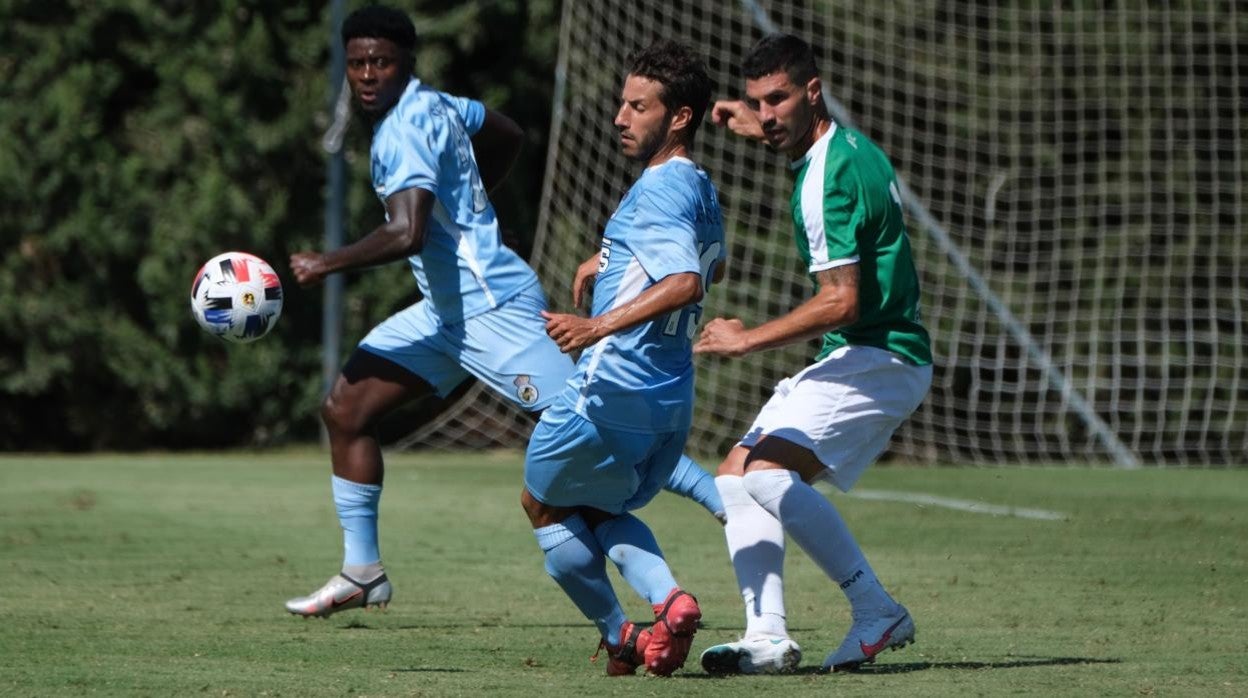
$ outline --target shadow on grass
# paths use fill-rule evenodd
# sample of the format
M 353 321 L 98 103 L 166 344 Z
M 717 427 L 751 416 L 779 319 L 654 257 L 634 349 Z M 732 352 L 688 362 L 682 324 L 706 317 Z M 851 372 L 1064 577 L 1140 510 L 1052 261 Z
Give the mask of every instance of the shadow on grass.
M 976 670 L 1003 669 L 1090 664 L 1118 664 L 1123 660 L 1114 658 L 1065 657 L 1020 657 L 1016 659 L 997 661 L 917 662 L 872 664 L 861 667 L 852 673 L 869 675 L 876 674 L 897 674 L 934 669 L 961 670 Z
M 465 669 L 441 667 L 410 667 L 408 668 L 393 668 L 388 671 L 398 673 L 466 673 Z
M 1021 657 L 1016 659 L 997 661 L 920 662 L 873 664 L 846 672 L 861 675 L 880 675 L 901 674 L 927 670 L 980 670 L 1003 669 L 1090 664 L 1117 664 L 1123 661 L 1115 658 L 1060 657 Z M 791 674 L 802 675 L 828 674 L 818 665 L 800 667 Z M 728 677 L 689 673 L 680 675 L 676 678 L 691 679 L 719 679 Z
M 412 623 L 395 626 L 370 626 L 366 620 L 353 620 L 338 628 L 344 630 L 405 630 L 428 629 L 444 630 L 450 628 L 506 628 L 529 629 L 587 628 L 592 630 L 593 626 L 587 622 L 547 623 L 521 623 L 490 621 Z M 735 628 L 700 625 L 699 631 L 730 631 L 739 634 L 740 630 Z M 815 628 L 802 628 L 789 628 L 790 631 L 796 633 L 813 630 Z M 637 622 L 638 627 L 649 628 L 653 623 Z

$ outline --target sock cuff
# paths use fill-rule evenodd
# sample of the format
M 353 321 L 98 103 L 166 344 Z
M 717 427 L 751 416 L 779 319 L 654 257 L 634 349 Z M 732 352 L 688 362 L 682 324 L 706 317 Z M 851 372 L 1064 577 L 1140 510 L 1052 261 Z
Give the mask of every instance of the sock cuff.
M 771 469 L 748 472 L 742 479 L 744 487 L 751 497 L 760 505 L 764 507 L 783 496 L 793 485 L 801 483 L 800 476 L 796 473 L 788 470 Z
M 361 501 L 365 501 L 379 498 L 382 489 L 381 485 L 373 484 L 359 483 L 344 479 L 335 475 L 331 475 L 331 486 L 335 495 L 340 496 L 353 496 Z
M 549 551 L 561 544 L 588 532 L 588 525 L 579 514 L 575 514 L 564 521 L 534 529 L 534 534 L 541 549 L 545 552 Z
M 720 475 L 715 478 L 715 484 L 725 507 L 747 505 L 754 501 L 744 486 L 743 477 L 734 475 Z

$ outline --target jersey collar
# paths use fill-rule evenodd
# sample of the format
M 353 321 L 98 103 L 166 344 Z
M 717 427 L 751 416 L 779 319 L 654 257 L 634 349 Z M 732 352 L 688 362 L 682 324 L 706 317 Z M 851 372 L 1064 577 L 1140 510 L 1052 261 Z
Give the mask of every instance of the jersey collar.
M 376 133 L 384 122 L 392 115 L 401 103 L 413 93 L 419 89 L 422 83 L 418 78 L 414 76 L 409 76 L 409 81 L 400 96 L 383 117 L 377 120 L 373 125 L 373 132 Z
M 803 156 L 791 162 L 789 166 L 791 170 L 797 170 L 804 166 L 811 158 L 818 148 L 822 147 L 826 148 L 828 142 L 833 136 L 839 127 L 835 121 L 830 121 L 829 129 L 818 139 L 813 143 Z
M 651 171 L 662 167 L 670 163 L 677 162 L 697 169 L 697 165 L 689 158 L 681 156 L 674 156 L 655 166 L 645 168 L 645 171 Z

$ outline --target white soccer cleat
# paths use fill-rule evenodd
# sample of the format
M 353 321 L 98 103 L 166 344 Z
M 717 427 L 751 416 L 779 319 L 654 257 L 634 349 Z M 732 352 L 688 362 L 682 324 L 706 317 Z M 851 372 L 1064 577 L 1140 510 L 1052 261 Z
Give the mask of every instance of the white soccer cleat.
M 391 599 L 392 589 L 387 577 L 384 573 L 373 581 L 366 583 L 360 583 L 341 574 L 336 575 L 320 588 L 308 596 L 295 598 L 286 602 L 285 607 L 289 613 L 306 617 L 319 617 L 324 618 L 337 612 L 354 608 L 385 607 Z
M 801 662 L 801 648 L 788 637 L 755 636 L 744 638 L 739 641 L 712 646 L 701 654 L 700 662 L 704 670 L 713 675 L 739 674 L 765 674 L 786 673 L 794 671 Z
M 865 663 L 872 663 L 877 655 L 886 648 L 899 649 L 915 641 L 915 625 L 905 606 L 897 605 L 893 611 L 880 615 L 856 617 L 845 639 L 837 650 L 827 655 L 822 668 L 827 671 L 842 671 L 855 669 Z

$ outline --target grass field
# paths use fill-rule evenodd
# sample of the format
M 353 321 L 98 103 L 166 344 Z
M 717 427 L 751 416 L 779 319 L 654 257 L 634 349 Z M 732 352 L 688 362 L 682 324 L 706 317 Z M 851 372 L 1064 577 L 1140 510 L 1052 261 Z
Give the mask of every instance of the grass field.
M 519 505 L 520 456 L 503 453 L 391 457 L 382 509 L 382 544 L 396 599 L 386 613 L 351 611 L 320 622 L 287 616 L 281 602 L 320 585 L 339 565 L 340 538 L 329 495 L 327 460 L 320 453 L 0 458 L 0 695 L 612 695 L 757 695 L 761 693 L 861 695 L 1248 695 L 1248 471 L 873 468 L 860 486 L 1062 512 L 1062 521 L 992 516 L 929 505 L 834 497 L 885 582 L 917 617 L 918 643 L 857 674 L 819 675 L 812 670 L 843 635 L 849 615 L 842 597 L 795 546 L 790 548 L 787 583 L 790 627 L 807 654 L 803 671 L 794 676 L 711 678 L 700 672 L 695 653 L 738 634 L 742 610 L 719 526 L 698 506 L 664 494 L 641 514 L 653 526 L 682 584 L 698 596 L 706 616 L 690 662 L 672 678 L 605 678 L 602 663 L 589 664 L 598 636 L 547 576 Z M 644 618 L 648 609 L 623 586 L 618 586 L 633 617 Z

